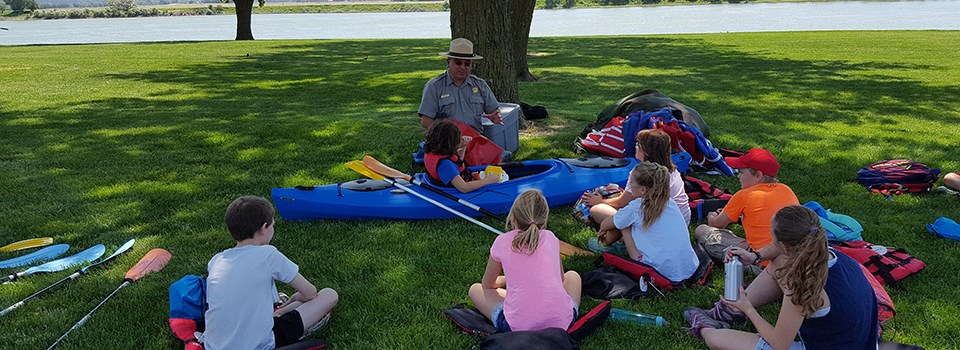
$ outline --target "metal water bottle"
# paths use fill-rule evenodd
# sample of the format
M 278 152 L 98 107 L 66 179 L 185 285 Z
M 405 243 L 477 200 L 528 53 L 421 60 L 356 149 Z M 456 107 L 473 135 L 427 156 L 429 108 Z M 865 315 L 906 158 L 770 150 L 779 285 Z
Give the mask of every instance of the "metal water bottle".
M 742 285 L 743 280 L 743 265 L 740 261 L 738 256 L 734 255 L 731 260 L 725 263 L 724 292 L 724 298 L 731 301 L 738 301 L 740 294 L 739 290 Z

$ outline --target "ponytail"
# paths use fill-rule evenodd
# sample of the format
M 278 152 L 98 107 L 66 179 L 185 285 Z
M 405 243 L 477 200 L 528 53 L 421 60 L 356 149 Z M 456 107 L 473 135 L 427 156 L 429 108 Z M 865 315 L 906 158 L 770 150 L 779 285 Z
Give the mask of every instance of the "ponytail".
M 635 185 L 649 188 L 643 198 L 643 202 L 641 207 L 642 217 L 641 227 L 645 229 L 649 227 L 658 220 L 665 210 L 668 200 L 670 200 L 669 171 L 665 166 L 650 162 L 644 162 L 637 165 L 631 173 Z
M 795 205 L 783 208 L 775 216 L 773 220 L 773 233 L 777 240 L 787 246 L 788 253 L 788 260 L 774 274 L 777 280 L 782 282 L 791 292 L 789 296 L 792 303 L 800 307 L 803 316 L 808 317 L 824 305 L 821 295 L 824 289 L 828 273 L 828 263 L 830 256 L 826 234 L 817 215 L 811 210 L 803 206 Z
M 507 225 L 513 225 L 513 229 L 522 231 L 515 236 L 512 242 L 512 249 L 516 252 L 521 253 L 525 251 L 527 255 L 533 255 L 538 247 L 540 236 L 540 231 L 546 227 L 547 219 L 549 215 L 549 207 L 547 201 L 540 191 L 536 190 L 527 190 L 519 195 L 513 204 L 507 218 Z

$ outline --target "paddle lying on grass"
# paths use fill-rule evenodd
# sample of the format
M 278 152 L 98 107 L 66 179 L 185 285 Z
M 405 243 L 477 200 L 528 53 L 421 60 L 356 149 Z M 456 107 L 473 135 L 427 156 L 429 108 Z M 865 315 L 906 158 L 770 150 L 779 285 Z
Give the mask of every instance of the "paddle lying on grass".
M 55 272 L 64 270 L 80 264 L 86 262 L 94 261 L 104 254 L 105 248 L 102 244 L 98 244 L 81 252 L 71 256 L 48 262 L 44 264 L 32 267 L 24 271 L 3 277 L 0 282 L 14 281 L 20 278 L 37 273 Z
M 75 279 L 81 275 L 86 275 L 89 269 L 100 265 L 111 260 L 117 256 L 129 250 L 133 245 L 136 239 L 131 239 L 117 249 L 113 254 L 98 262 L 79 269 L 72 274 L 45 288 L 38 291 L 18 302 L 1 311 L 0 312 L 0 317 L 18 308 L 31 299 L 69 280 Z
M 139 262 L 126 272 L 123 283 L 97 305 L 51 345 L 47 350 L 56 348 L 57 344 L 67 337 L 70 333 L 84 324 L 91 316 L 96 311 L 124 287 L 150 273 L 155 272 L 160 270 L 168 263 L 172 256 L 168 251 L 160 248 L 155 248 L 147 253 Z
M 410 193 L 469 221 L 487 229 L 499 235 L 504 233 L 466 215 L 435 201 L 400 184 L 396 183 L 395 178 L 401 178 L 428 189 L 449 199 L 489 216 L 505 222 L 505 219 L 485 209 L 450 194 L 424 184 L 410 176 L 387 166 L 370 156 L 365 156 L 362 163 L 366 170 L 362 171 L 355 169 L 348 162 L 348 167 L 370 177 L 370 172 L 377 176 L 371 178 L 378 180 L 384 180 L 400 188 L 406 192 Z M 584 255 L 593 255 L 593 253 L 577 247 L 560 240 L 560 253 L 565 256 Z
M 26 255 L 6 260 L 0 261 L 0 269 L 14 268 L 28 265 L 34 262 L 53 259 L 61 255 L 69 249 L 69 244 L 58 244 L 56 245 L 52 245 Z
M 46 246 L 52 244 L 53 240 L 51 237 L 44 237 L 42 238 L 37 238 L 24 240 L 9 244 L 0 248 L 0 252 L 8 252 L 31 248 L 40 247 Z

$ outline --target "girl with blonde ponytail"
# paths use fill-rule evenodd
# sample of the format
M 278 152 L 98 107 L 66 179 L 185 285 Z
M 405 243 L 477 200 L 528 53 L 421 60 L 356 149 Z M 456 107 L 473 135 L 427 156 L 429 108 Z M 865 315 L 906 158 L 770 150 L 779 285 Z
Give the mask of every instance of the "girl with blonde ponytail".
M 566 329 L 577 319 L 581 292 L 581 278 L 574 270 L 564 273 L 560 259 L 559 240 L 551 231 L 545 229 L 549 213 L 549 208 L 546 200 L 539 190 L 527 190 L 517 197 L 508 215 L 509 231 L 498 237 L 491 247 L 486 269 L 480 283 L 472 284 L 468 294 L 478 310 L 491 320 L 499 332 L 537 330 L 554 327 Z M 506 280 L 510 281 L 508 294 Z
M 687 224 L 679 208 L 670 195 L 670 171 L 664 166 L 650 162 L 644 162 L 637 165 L 630 173 L 631 192 L 636 196 L 629 204 L 602 222 L 596 239 L 608 246 L 622 239 L 629 257 L 652 267 L 665 277 L 675 282 L 680 282 L 690 277 L 697 269 L 699 262 L 691 243 Z
M 817 215 L 806 207 L 795 205 L 778 210 L 771 224 L 775 246 L 781 252 L 746 290 L 741 289 L 739 301 L 721 300 L 728 306 L 743 312 L 757 330 L 758 334 L 726 329 L 730 326 L 725 322 L 712 318 L 708 311 L 692 308 L 684 309 L 684 318 L 691 323 L 690 332 L 704 339 L 711 349 L 744 348 L 769 349 L 877 349 L 879 332 L 877 302 L 872 287 L 856 261 L 829 248 L 825 232 Z M 781 297 L 782 305 L 776 324 L 771 326 L 754 308 L 774 301 Z M 731 248 L 727 253 L 727 259 L 737 255 L 741 260 L 752 258 L 755 253 L 739 248 Z M 800 341 L 793 341 L 799 333 Z

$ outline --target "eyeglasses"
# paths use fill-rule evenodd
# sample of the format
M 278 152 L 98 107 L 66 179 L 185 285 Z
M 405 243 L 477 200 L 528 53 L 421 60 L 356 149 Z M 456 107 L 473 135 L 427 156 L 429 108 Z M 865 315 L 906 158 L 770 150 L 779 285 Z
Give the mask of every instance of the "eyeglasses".
M 452 62 L 457 66 L 465 66 L 470 67 L 472 64 L 472 62 L 468 60 L 460 60 L 462 61 L 453 60 Z

